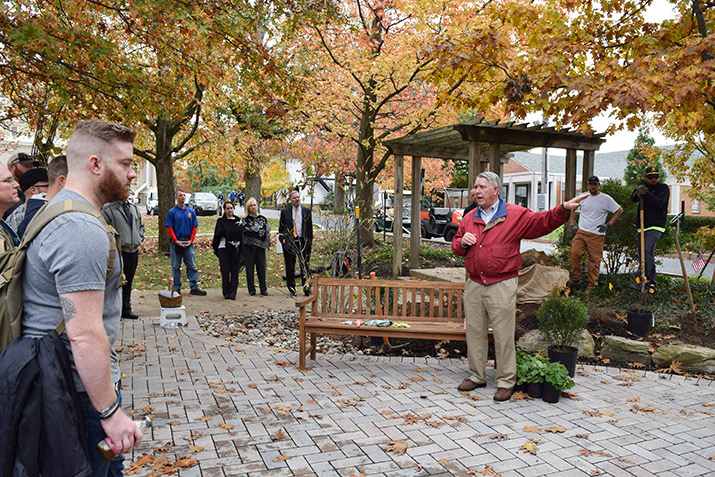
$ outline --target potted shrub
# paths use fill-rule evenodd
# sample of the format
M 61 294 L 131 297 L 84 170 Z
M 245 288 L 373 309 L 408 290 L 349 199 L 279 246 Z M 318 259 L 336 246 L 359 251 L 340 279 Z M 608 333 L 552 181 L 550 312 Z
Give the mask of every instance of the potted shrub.
M 540 330 L 551 345 L 547 348 L 550 361 L 563 363 L 567 368 L 569 376 L 574 377 L 578 350 L 578 343 L 582 332 L 588 322 L 588 315 L 586 307 L 579 299 L 561 294 L 559 289 L 555 288 L 548 296 L 543 299 L 541 307 L 536 314 Z
M 521 383 L 522 385 L 526 385 L 529 396 L 534 398 L 538 398 L 542 396 L 542 390 L 544 382 L 546 369 L 548 361 L 545 358 L 531 355 L 526 353 L 520 352 L 517 363 L 517 383 Z
M 555 403 L 559 401 L 561 391 L 567 389 L 574 387 L 574 382 L 569 376 L 568 371 L 562 363 L 556 362 L 550 362 L 546 367 L 544 375 L 544 383 L 542 397 L 545 402 Z

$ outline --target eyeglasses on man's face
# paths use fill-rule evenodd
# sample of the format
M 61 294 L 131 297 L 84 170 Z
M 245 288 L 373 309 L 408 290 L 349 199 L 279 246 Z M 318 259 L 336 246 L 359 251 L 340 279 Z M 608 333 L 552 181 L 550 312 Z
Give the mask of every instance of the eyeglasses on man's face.
M 8 177 L 8 178 L 0 180 L 1 184 L 2 183 L 12 184 L 16 182 L 14 178 L 12 177 Z

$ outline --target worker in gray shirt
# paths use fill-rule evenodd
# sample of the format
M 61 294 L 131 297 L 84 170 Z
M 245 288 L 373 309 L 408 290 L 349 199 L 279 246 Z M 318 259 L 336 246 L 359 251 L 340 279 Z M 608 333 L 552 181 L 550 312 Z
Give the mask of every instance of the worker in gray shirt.
M 132 285 L 138 263 L 138 249 L 144 240 L 144 227 L 141 219 L 141 215 L 136 205 L 127 201 L 116 201 L 104 205 L 102 215 L 108 223 L 114 227 L 121 237 L 122 261 L 126 283 L 122 288 L 122 319 L 139 319 L 138 315 L 131 310 L 131 295 Z

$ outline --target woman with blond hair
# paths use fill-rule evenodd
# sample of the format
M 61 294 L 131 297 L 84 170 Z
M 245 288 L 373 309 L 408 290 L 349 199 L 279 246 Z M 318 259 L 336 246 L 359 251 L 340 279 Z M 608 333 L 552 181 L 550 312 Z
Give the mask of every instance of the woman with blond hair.
M 258 277 L 260 292 L 261 295 L 268 295 L 266 283 L 266 250 L 270 245 L 270 226 L 266 218 L 258 213 L 258 205 L 256 199 L 251 196 L 246 203 L 246 212 L 243 222 L 243 233 L 242 252 L 244 256 L 248 291 L 251 296 L 256 296 L 256 291 L 254 281 L 254 267 Z

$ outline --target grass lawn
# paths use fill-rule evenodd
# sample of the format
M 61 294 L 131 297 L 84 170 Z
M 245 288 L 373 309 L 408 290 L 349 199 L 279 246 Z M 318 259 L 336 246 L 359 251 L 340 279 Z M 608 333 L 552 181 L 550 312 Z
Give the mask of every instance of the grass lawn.
M 211 247 L 212 238 L 217 216 L 198 216 L 199 224 L 195 246 L 196 250 L 196 266 L 199 273 L 199 283 L 202 288 L 221 288 L 221 278 L 218 260 Z M 152 253 L 140 253 L 138 266 L 133 285 L 135 289 L 143 290 L 168 289 L 172 273 L 169 254 Z M 267 252 L 267 287 L 285 287 L 285 282 L 282 278 L 284 271 L 284 263 L 283 256 L 276 253 L 275 238 Z M 158 235 L 158 217 L 142 215 L 145 228 L 146 243 L 156 242 Z M 311 259 L 311 265 L 321 265 L 330 262 L 314 250 Z M 239 288 L 246 288 L 245 270 L 239 274 Z M 182 285 L 185 290 L 189 287 L 185 271 L 185 266 L 182 265 Z M 278 231 L 278 219 L 268 219 L 272 231 Z M 256 287 L 259 286 L 255 277 Z M 157 249 L 155 245 L 149 248 Z

